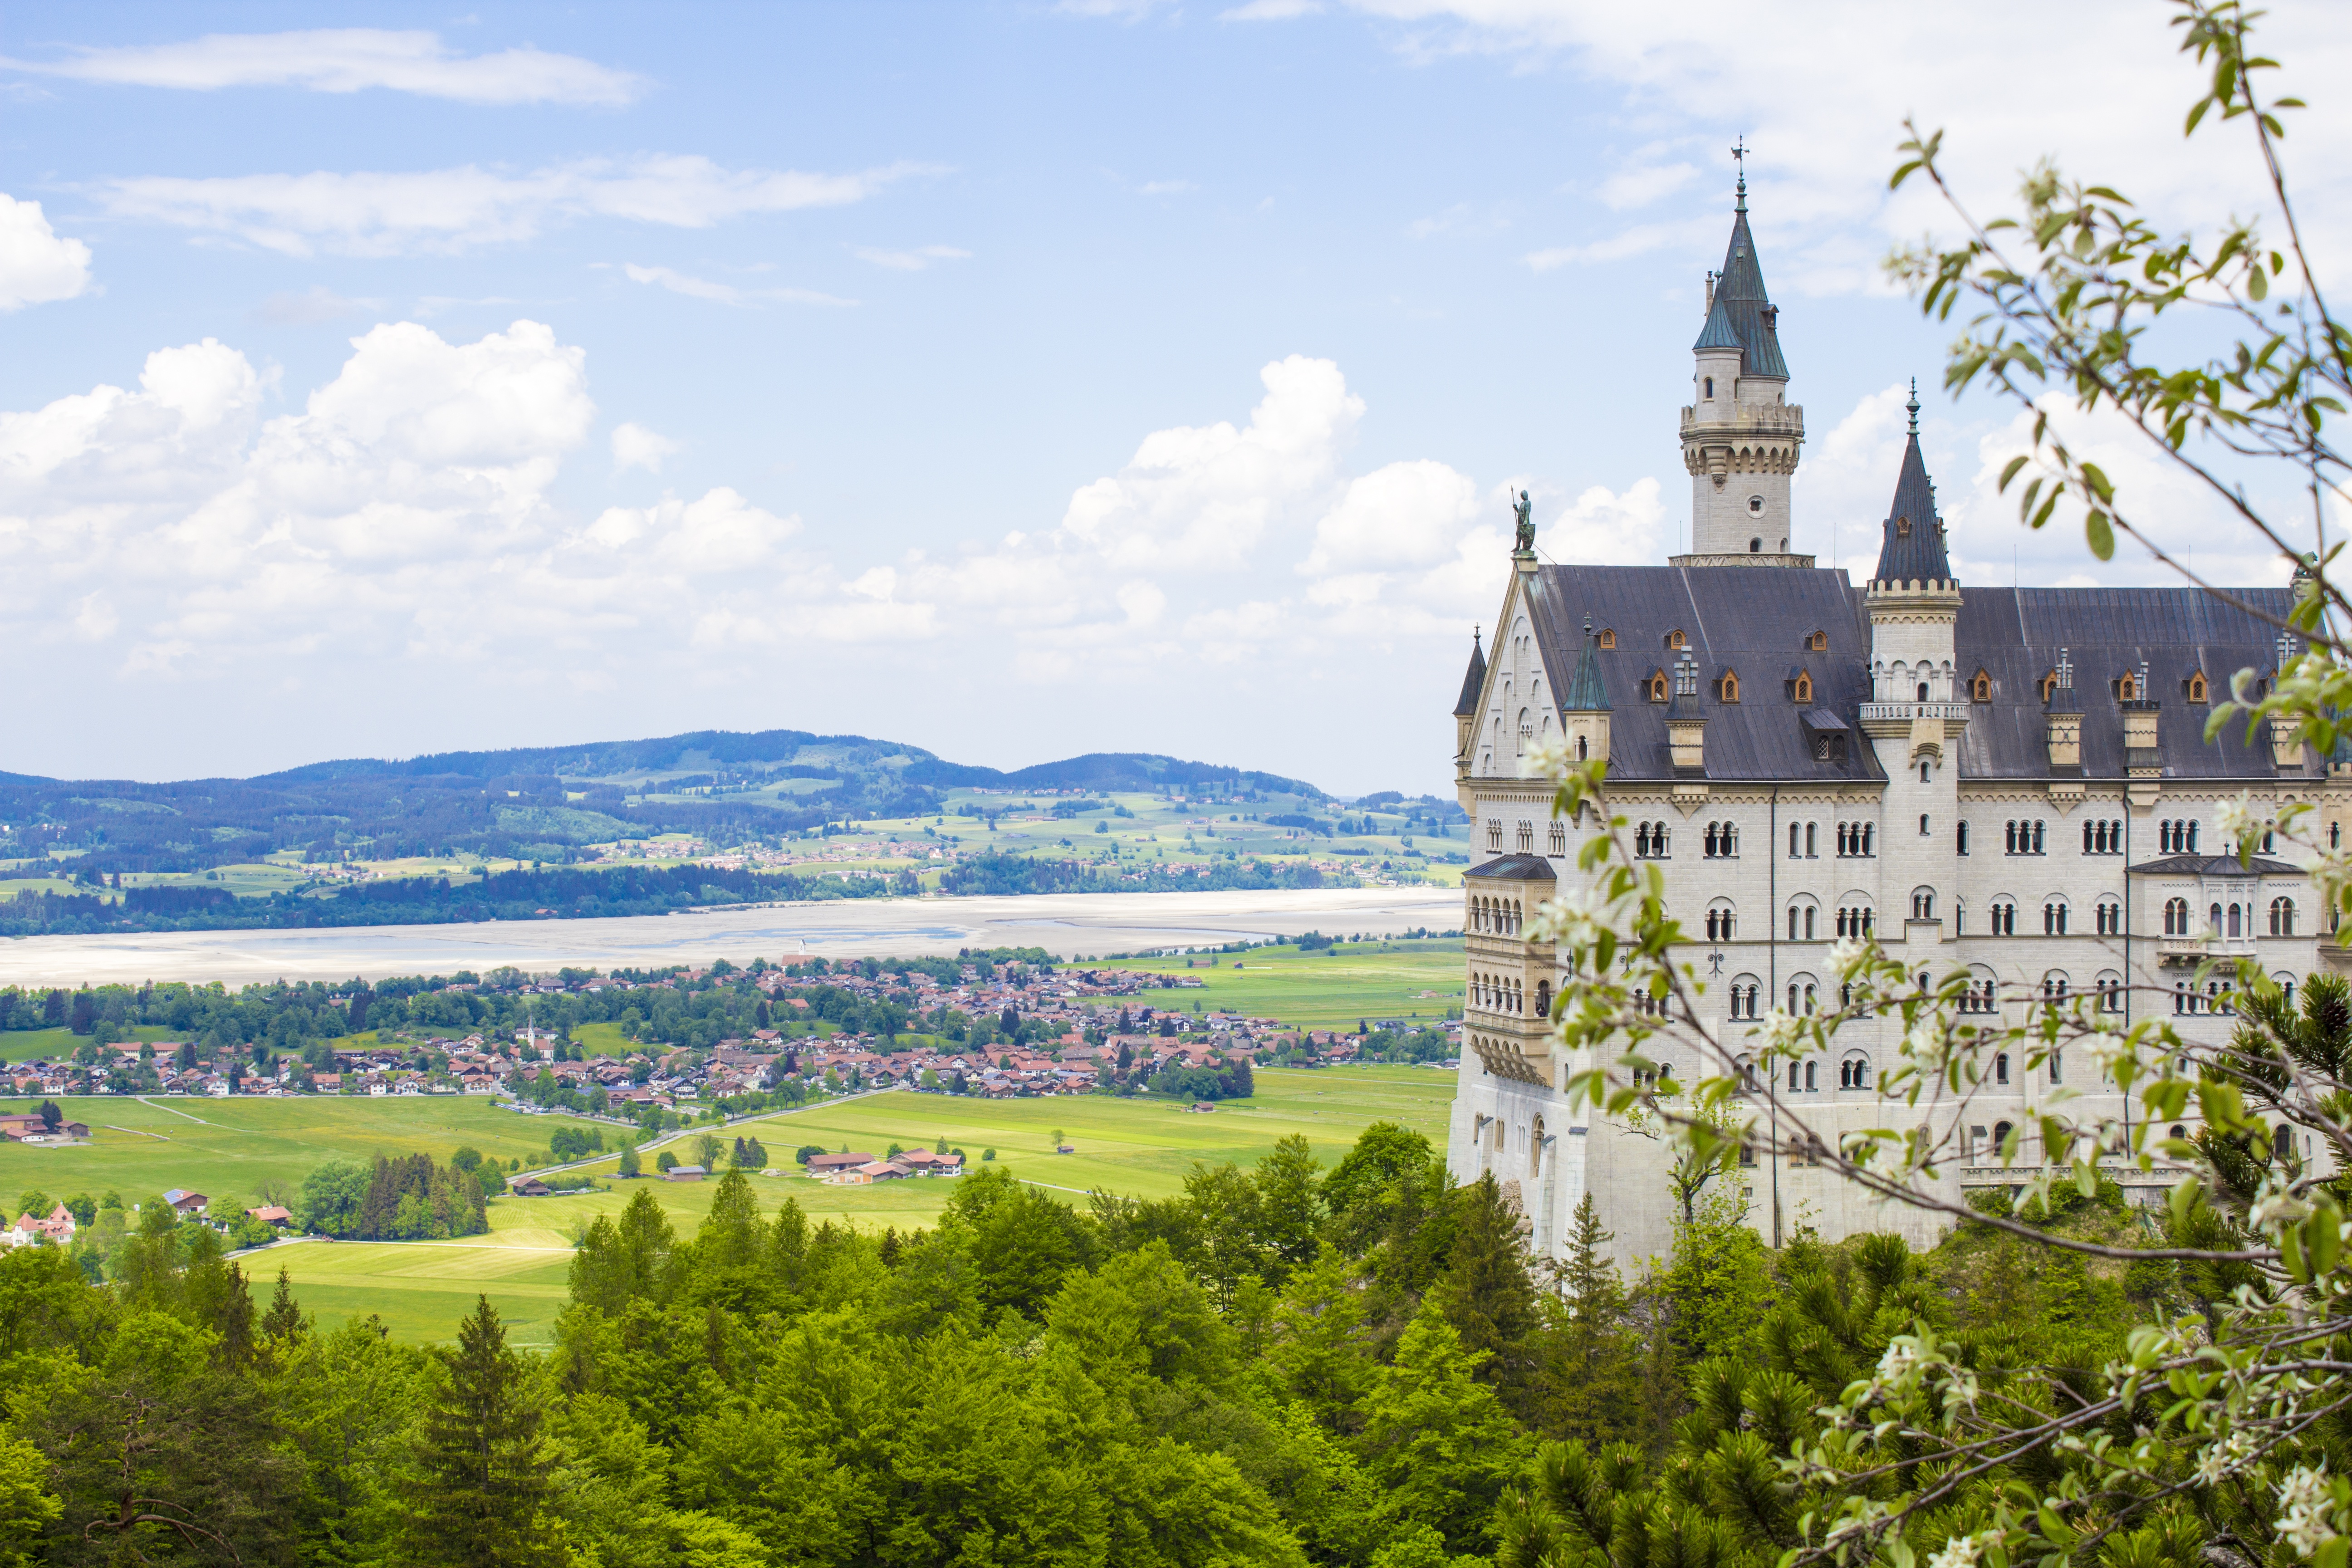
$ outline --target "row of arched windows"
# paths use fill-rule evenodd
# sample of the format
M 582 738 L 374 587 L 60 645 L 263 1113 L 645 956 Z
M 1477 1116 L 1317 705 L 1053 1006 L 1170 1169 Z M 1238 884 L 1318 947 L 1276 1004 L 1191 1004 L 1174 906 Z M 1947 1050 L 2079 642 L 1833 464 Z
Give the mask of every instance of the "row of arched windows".
M 2233 940 L 2254 934 L 2254 907 L 2252 903 L 2215 902 L 2208 906 L 2207 924 L 2202 931 L 2192 930 L 2192 908 L 2185 898 L 2168 899 L 2164 906 L 2164 935 L 2183 937 L 2213 933 Z M 2268 908 L 2268 934 L 2274 937 L 2291 937 L 2295 934 L 2296 907 L 2293 898 L 2282 896 L 2272 899 Z
M 1704 837 L 1704 857 L 1709 858 L 1729 858 L 1736 857 L 1738 852 L 1738 830 L 1734 824 L 1710 822 L 1706 827 Z
M 2159 852 L 2167 854 L 2198 853 L 2200 825 L 2195 820 L 2163 820 L 2158 826 Z
M 2046 822 L 2040 820 L 2011 820 L 2005 825 L 2005 853 L 2012 855 L 2046 854 Z
M 1523 1011 L 1524 992 L 1522 983 L 1515 978 L 1475 973 L 1468 979 L 1470 1005 L 1480 1010 L 1517 1014 Z
M 1484 895 L 1475 895 L 1469 900 L 1471 929 L 1479 933 L 1508 935 L 1517 934 L 1521 928 L 1523 917 L 1522 906 L 1519 900 Z
M 1667 823 L 1644 821 L 1637 825 L 1635 835 L 1635 852 L 1638 858 L 1669 858 L 1669 830 Z
M 2124 823 L 2115 820 L 2085 821 L 2083 826 L 2083 850 L 2084 854 L 2118 855 L 2123 852 Z
M 1874 856 L 1874 825 L 1870 823 L 1839 823 L 1837 826 L 1837 855 L 1842 858 L 1861 858 Z

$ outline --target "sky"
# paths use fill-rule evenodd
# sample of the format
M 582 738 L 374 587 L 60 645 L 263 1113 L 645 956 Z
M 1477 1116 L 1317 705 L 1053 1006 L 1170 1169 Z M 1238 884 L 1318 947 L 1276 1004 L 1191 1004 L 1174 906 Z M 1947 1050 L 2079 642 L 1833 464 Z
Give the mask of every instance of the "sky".
M 1461 668 L 1507 583 L 1512 491 L 1528 489 L 1549 559 L 1654 563 L 1681 546 L 1689 493 L 1676 437 L 1708 270 L 1723 261 L 1738 137 L 1748 140 L 1751 220 L 1808 430 L 1791 547 L 1866 571 L 1898 471 L 1909 378 L 1964 584 L 2167 582 L 2145 556 L 2092 562 L 2074 530 L 2023 531 L 1992 483 L 2029 416 L 1984 395 L 1941 392 L 1950 324 L 1924 321 L 1880 266 L 1892 246 L 1955 228 L 1924 188 L 1887 189 L 1906 115 L 1941 129 L 1960 198 L 1991 216 L 2037 158 L 2124 188 L 2167 233 L 2262 209 L 2240 128 L 2179 132 L 2199 81 L 2158 4 L 1802 6 L 1608 6 L 1536 0 L 1041 0 L 1041 4 L 530 6 L 11 5 L 0 26 L 0 617 L 9 673 L 0 770 L 71 777 L 241 776 L 317 760 L 775 727 L 881 736 L 1003 768 L 1096 751 L 1150 751 L 1303 777 L 1338 793 L 1446 790 Z M 2273 5 L 2264 39 L 2306 99 L 2286 146 L 2315 253 L 2351 258 L 2352 118 L 2326 91 L 2352 68 L 2352 10 L 2295 0 Z M 2198 494 L 2109 426 L 2076 424 L 2164 540 L 2228 582 L 2283 581 Z

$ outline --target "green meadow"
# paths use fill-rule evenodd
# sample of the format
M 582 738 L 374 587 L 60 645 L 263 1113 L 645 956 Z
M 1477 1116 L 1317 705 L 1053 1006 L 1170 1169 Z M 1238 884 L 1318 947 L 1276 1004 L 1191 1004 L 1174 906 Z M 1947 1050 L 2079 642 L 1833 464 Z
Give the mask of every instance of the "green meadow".
M 1091 1187 L 1149 1197 L 1174 1194 L 1195 1163 L 1254 1164 L 1280 1137 L 1300 1132 L 1328 1164 L 1373 1121 L 1398 1121 L 1442 1145 L 1454 1078 L 1448 1071 L 1387 1067 L 1258 1072 L 1255 1097 L 1200 1115 L 1167 1100 L 1081 1097 L 992 1101 L 899 1091 L 783 1112 L 726 1128 L 724 1137 L 755 1132 L 785 1176 L 753 1178 L 763 1210 L 772 1212 L 788 1194 L 812 1216 L 875 1229 L 933 1225 L 954 1186 L 950 1179 L 919 1178 L 861 1187 L 830 1186 L 797 1173 L 792 1152 L 805 1143 L 884 1153 L 890 1144 L 962 1147 L 974 1166 L 993 1148 L 997 1164 L 1081 1204 Z M 244 1197 L 267 1175 L 291 1183 L 329 1157 L 427 1152 L 441 1157 L 466 1142 L 494 1157 L 541 1158 L 558 1119 L 499 1112 L 481 1100 L 217 1100 L 146 1103 L 110 1097 L 66 1101 L 68 1115 L 92 1123 L 93 1143 L 79 1150 L 0 1146 L 0 1193 L 37 1187 L 56 1196 L 117 1189 L 129 1202 L 173 1185 Z M 635 1190 L 650 1190 L 688 1235 L 708 1212 L 712 1185 L 646 1180 L 576 1196 L 494 1199 L 490 1235 L 446 1243 L 289 1242 L 243 1258 L 260 1291 L 285 1268 L 304 1307 L 327 1322 L 374 1313 L 404 1340 L 446 1339 L 478 1291 L 493 1298 L 520 1345 L 545 1344 L 565 1300 L 572 1237 L 599 1213 L 616 1212 Z M 1054 1152 L 1056 1132 L 1074 1152 Z
M 1201 955 L 1184 958 L 1118 960 L 1119 969 L 1185 974 L 1203 982 L 1202 990 L 1153 994 L 1151 1003 L 1186 1009 L 1198 1000 L 1204 1010 L 1231 1010 L 1251 1016 L 1271 1016 L 1295 1027 L 1353 1027 L 1361 1020 L 1387 1018 L 1439 1023 L 1462 1004 L 1465 943 L 1461 939 L 1430 938 L 1342 943 L 1330 949 L 1306 952 L 1288 945 L 1231 954 Z

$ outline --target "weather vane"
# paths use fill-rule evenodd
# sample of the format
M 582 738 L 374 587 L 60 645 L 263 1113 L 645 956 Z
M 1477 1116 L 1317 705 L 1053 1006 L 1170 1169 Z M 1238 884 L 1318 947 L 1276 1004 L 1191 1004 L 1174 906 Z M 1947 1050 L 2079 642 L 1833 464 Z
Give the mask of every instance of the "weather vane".
M 1736 160 L 1739 162 L 1744 176 L 1744 159 L 1747 150 L 1743 133 L 1738 140 L 1731 151 Z

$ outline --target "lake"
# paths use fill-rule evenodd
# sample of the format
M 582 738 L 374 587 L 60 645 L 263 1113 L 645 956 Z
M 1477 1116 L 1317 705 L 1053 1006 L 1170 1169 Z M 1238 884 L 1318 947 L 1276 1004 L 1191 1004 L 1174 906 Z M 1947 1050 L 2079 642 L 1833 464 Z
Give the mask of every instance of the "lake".
M 262 930 L 27 937 L 0 942 L 0 985 L 48 986 L 151 981 L 331 981 L 488 970 L 505 965 L 542 973 L 566 966 L 605 969 L 767 958 L 950 955 L 963 947 L 1041 947 L 1060 958 L 1170 947 L 1205 946 L 1303 932 L 1391 934 L 1418 926 L 1444 931 L 1460 925 L 1461 895 L 1454 889 L 1417 888 L 860 900 L 793 903 L 646 917 L 289 930 Z

